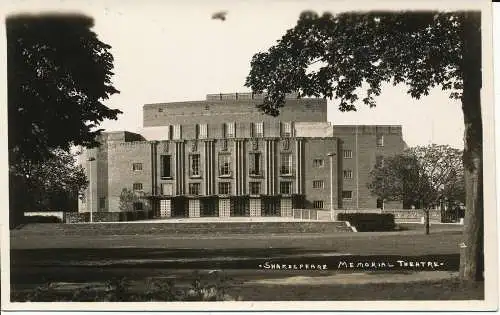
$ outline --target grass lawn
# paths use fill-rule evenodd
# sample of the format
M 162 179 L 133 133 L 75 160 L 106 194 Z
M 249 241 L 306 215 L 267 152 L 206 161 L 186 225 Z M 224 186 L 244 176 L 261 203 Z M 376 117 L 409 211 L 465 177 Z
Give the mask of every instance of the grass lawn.
M 149 279 L 156 279 L 156 288 L 165 291 L 165 279 L 173 280 L 176 286 L 189 290 L 194 280 L 190 275 L 195 271 L 204 272 L 207 276 L 210 269 L 221 270 L 227 279 L 226 285 L 231 297 L 257 301 L 272 300 L 414 300 L 481 299 L 483 295 L 483 284 L 461 284 L 451 273 L 458 271 L 459 244 L 462 236 L 462 227 L 453 225 L 431 226 L 431 235 L 420 233 L 420 225 L 411 226 L 401 232 L 367 233 L 252 235 L 224 235 L 216 236 L 149 234 L 144 233 L 92 234 L 79 235 L 77 228 L 69 234 L 48 233 L 45 229 L 51 229 L 49 224 L 44 227 L 37 227 L 39 232 L 23 232 L 22 228 L 11 233 L 11 286 L 14 298 L 22 301 L 35 293 L 49 300 L 135 300 L 196 299 L 186 293 L 176 297 L 153 292 L 148 284 Z M 405 268 L 377 273 L 372 270 L 339 270 L 335 269 L 339 259 L 357 260 L 411 259 L 416 261 L 435 260 L 443 262 L 443 266 L 429 273 L 430 277 L 424 279 L 424 273 L 417 268 Z M 257 266 L 265 261 L 284 263 L 308 263 L 329 264 L 328 272 L 298 271 L 264 271 Z M 81 289 L 68 292 L 43 289 L 48 283 L 68 285 L 99 286 L 107 295 L 88 294 L 88 287 L 78 298 L 72 295 Z M 108 289 L 113 281 L 124 278 L 135 284 L 130 287 L 131 295 L 119 297 Z M 337 275 L 354 274 L 361 279 L 379 279 L 372 282 L 340 281 Z M 296 277 L 310 277 L 311 281 L 297 284 Z M 315 281 L 314 277 L 333 281 Z M 442 278 L 439 272 L 449 272 Z M 390 282 L 397 278 L 404 282 Z M 265 282 L 273 279 L 278 282 Z

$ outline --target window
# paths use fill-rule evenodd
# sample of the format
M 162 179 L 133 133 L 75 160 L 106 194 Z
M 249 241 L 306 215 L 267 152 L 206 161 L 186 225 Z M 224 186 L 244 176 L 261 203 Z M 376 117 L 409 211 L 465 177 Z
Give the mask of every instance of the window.
M 291 194 L 292 192 L 292 182 L 280 182 L 280 193 L 283 194 Z
M 251 133 L 251 137 L 263 137 L 264 134 L 263 129 L 263 122 L 258 122 L 256 123 L 252 123 Z
M 283 123 L 282 124 L 282 136 L 285 137 L 291 137 L 291 123 L 289 122 L 285 122 Z
M 99 208 L 101 209 L 105 209 L 106 207 L 106 199 L 105 197 L 101 197 L 99 200 Z
M 133 171 L 142 171 L 143 167 L 142 163 L 133 163 L 132 166 Z
M 282 153 L 281 156 L 281 166 L 280 171 L 281 175 L 291 175 L 292 173 L 292 163 L 291 154 L 287 153 Z
M 353 175 L 353 171 L 351 170 L 345 170 L 344 169 L 343 174 L 344 179 L 352 179 Z
M 384 145 L 384 136 L 382 135 L 377 135 L 376 138 L 376 143 L 377 147 L 383 147 Z
M 227 138 L 234 138 L 235 136 L 235 123 L 233 122 L 229 122 L 224 124 L 224 136 Z
M 141 202 L 135 202 L 133 204 L 134 206 L 134 210 L 138 211 L 143 210 L 143 203 Z
M 352 191 L 342 191 L 342 198 L 345 199 L 352 199 Z
M 200 193 L 200 183 L 190 183 L 189 186 L 189 194 L 192 195 L 199 195 Z
M 204 139 L 206 139 L 208 136 L 207 124 L 199 124 L 198 127 L 198 131 L 197 138 Z
M 344 150 L 343 153 L 344 158 L 349 159 L 353 158 L 352 157 L 352 150 Z
M 171 156 L 169 155 L 162 155 L 160 156 L 161 170 L 161 178 L 170 178 L 172 177 L 171 168 Z
M 322 201 L 313 201 L 313 208 L 318 209 L 323 209 L 324 207 L 324 202 Z
M 200 155 L 198 154 L 194 154 L 190 155 L 190 176 L 196 176 L 194 177 L 200 176 Z
M 219 157 L 219 175 L 222 176 L 230 176 L 231 174 L 231 155 L 229 154 L 220 154 Z
M 135 191 L 139 191 L 143 189 L 143 187 L 142 183 L 134 183 L 133 186 L 133 190 Z
M 320 168 L 324 166 L 324 160 L 322 159 L 314 159 L 313 162 L 313 167 L 318 168 Z
M 172 125 L 168 125 L 167 130 L 167 140 L 172 140 L 173 138 L 173 127 Z
M 231 183 L 229 182 L 220 182 L 219 185 L 219 194 L 223 195 L 227 195 L 231 193 Z
M 173 195 L 173 184 L 171 183 L 162 183 L 161 186 L 161 194 L 164 195 L 170 196 Z
M 313 180 L 313 188 L 317 189 L 321 189 L 324 188 L 324 181 L 322 180 Z
M 250 194 L 252 195 L 256 195 L 260 194 L 261 183 L 259 182 L 250 182 Z
M 181 139 L 181 126 L 177 124 L 173 126 L 173 138 L 174 140 L 178 140 Z
M 249 168 L 249 173 L 252 177 L 252 175 L 256 176 L 261 175 L 261 171 L 260 164 L 261 154 L 259 153 L 250 153 Z

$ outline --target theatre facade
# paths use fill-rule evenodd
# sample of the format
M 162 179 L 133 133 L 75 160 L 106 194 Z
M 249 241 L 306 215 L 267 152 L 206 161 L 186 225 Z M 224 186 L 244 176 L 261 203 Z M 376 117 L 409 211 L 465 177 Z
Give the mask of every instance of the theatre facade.
M 100 137 L 101 147 L 82 150 L 80 161 L 89 178 L 89 187 L 79 202 L 79 212 L 106 212 L 121 211 L 120 200 L 125 188 L 140 197 L 133 203 L 134 210 L 152 210 L 155 217 L 168 217 L 292 216 L 292 209 L 373 209 L 382 206 L 382 202 L 367 189 L 369 173 L 378 159 L 401 152 L 405 147 L 401 126 L 383 125 L 337 125 L 327 122 L 327 101 L 320 98 L 299 98 L 289 94 L 279 116 L 275 117 L 263 114 L 255 107 L 263 101 L 263 96 L 250 93 L 210 94 L 202 101 L 148 104 L 143 106 L 143 128 L 139 134 L 125 131 L 103 133 Z M 384 206 L 401 208 L 400 201 Z

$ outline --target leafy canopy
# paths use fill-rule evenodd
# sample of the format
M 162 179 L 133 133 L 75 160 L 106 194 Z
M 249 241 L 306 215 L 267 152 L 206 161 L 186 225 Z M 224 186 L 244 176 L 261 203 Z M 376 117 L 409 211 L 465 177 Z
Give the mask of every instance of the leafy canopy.
M 12 161 L 24 159 L 35 161 L 43 160 L 51 157 L 51 150 L 60 149 L 68 151 L 71 145 L 80 145 L 91 147 L 98 145 L 95 138 L 101 130 L 96 128 L 105 119 L 116 119 L 120 111 L 107 107 L 101 102 L 119 91 L 111 85 L 113 57 L 109 51 L 110 46 L 100 41 L 92 30 L 93 19 L 82 15 L 17 15 L 8 17 L 6 21 L 7 34 L 8 88 L 9 153 Z
M 10 177 L 11 183 L 16 187 L 22 187 L 22 189 L 10 189 L 11 201 L 16 203 L 18 210 L 63 210 L 65 211 L 74 210 L 78 197 L 88 185 L 87 178 L 84 170 L 81 166 L 76 164 L 76 155 L 67 152 L 62 150 L 53 150 L 51 158 L 47 159 L 42 162 L 22 161 L 10 166 Z
M 339 110 L 344 111 L 356 111 L 355 103 L 361 98 L 359 90 L 366 87 L 366 94 L 362 98 L 363 102 L 372 107 L 376 105 L 374 98 L 381 94 L 381 83 L 390 82 L 394 84 L 405 83 L 409 88 L 408 93 L 415 98 L 427 95 L 432 88 L 439 86 L 444 90 L 450 90 L 451 98 L 461 98 L 463 85 L 463 38 L 464 12 L 372 12 L 344 13 L 336 15 L 325 13 L 321 16 L 313 12 L 303 12 L 294 28 L 290 29 L 277 43 L 266 52 L 261 52 L 254 55 L 251 62 L 251 69 L 245 84 L 255 92 L 268 94 L 260 108 L 268 114 L 278 115 L 287 93 L 298 92 L 299 96 L 309 96 L 335 98 L 339 100 Z
M 368 187 L 373 194 L 386 200 L 403 200 L 407 203 L 418 204 L 426 207 L 436 204 L 444 198 L 450 201 L 465 202 L 464 170 L 462 160 L 462 151 L 449 146 L 432 144 L 428 146 L 419 146 L 407 149 L 401 154 L 385 157 L 377 162 L 370 173 L 370 180 Z

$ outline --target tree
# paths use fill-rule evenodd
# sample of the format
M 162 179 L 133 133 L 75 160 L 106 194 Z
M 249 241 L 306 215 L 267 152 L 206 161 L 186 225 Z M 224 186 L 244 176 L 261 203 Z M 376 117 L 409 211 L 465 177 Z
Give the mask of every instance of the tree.
M 123 188 L 121 193 L 120 196 L 119 203 L 119 207 L 120 211 L 124 212 L 128 212 L 135 211 L 135 209 L 134 204 L 141 201 L 140 200 L 139 195 L 138 195 L 134 192 L 126 188 Z
M 367 186 L 373 194 L 385 201 L 399 201 L 403 200 L 412 202 L 414 204 L 420 204 L 424 209 L 432 203 L 435 192 L 433 191 L 427 176 L 423 171 L 417 157 L 410 152 L 406 152 L 401 154 L 385 157 L 377 162 L 374 167 L 370 172 L 370 181 Z
M 61 150 L 54 150 L 50 159 L 39 162 L 23 161 L 10 166 L 10 179 L 14 187 L 22 187 L 24 190 L 16 189 L 11 190 L 10 201 L 15 203 L 17 212 L 23 214 L 24 210 L 32 210 L 41 211 L 48 210 L 67 211 L 76 210 L 78 198 L 88 184 L 86 176 L 82 167 L 76 164 L 75 155 Z
M 464 185 L 464 172 L 462 160 L 463 154 L 461 150 L 453 148 L 448 145 L 441 145 L 433 144 L 428 146 L 419 146 L 408 149 L 408 153 L 414 156 L 419 161 L 419 165 L 422 171 L 428 179 L 430 187 L 433 192 L 432 197 L 432 202 L 435 206 L 440 200 L 461 201 L 465 201 L 465 194 L 463 189 Z
M 371 180 L 368 185 L 372 193 L 386 200 L 404 200 L 406 204 L 416 204 L 425 211 L 426 218 L 425 223 L 426 233 L 429 234 L 429 208 L 441 204 L 446 200 L 449 202 L 463 200 L 464 196 L 460 196 L 460 185 L 463 181 L 463 165 L 461 160 L 462 152 L 447 145 L 439 145 L 433 144 L 426 146 L 419 146 L 407 149 L 403 153 L 385 158 L 377 162 L 370 173 Z
M 461 258 L 460 277 L 467 280 L 481 280 L 483 276 L 483 208 L 482 173 L 482 128 L 480 99 L 481 81 L 481 13 L 473 11 L 461 12 L 378 12 L 331 14 L 326 12 L 321 16 L 313 12 L 302 13 L 295 27 L 287 31 L 278 43 L 266 52 L 257 53 L 251 60 L 251 69 L 245 84 L 257 93 L 267 93 L 260 107 L 263 111 L 272 115 L 279 115 L 279 110 L 285 103 L 285 94 L 297 91 L 299 96 L 319 96 L 338 99 L 340 111 L 356 110 L 360 88 L 366 87 L 366 95 L 361 101 L 372 107 L 376 105 L 374 97 L 381 93 L 381 84 L 386 81 L 395 84 L 405 83 L 409 87 L 408 92 L 415 99 L 428 94 L 431 88 L 440 87 L 444 90 L 450 90 L 450 96 L 461 100 L 465 127 L 463 160 L 465 168 L 467 209 L 465 220 L 464 243 L 466 247 Z
M 96 138 L 102 130 L 97 128 L 104 119 L 116 119 L 120 111 L 106 107 L 102 101 L 119 92 L 111 84 L 113 57 L 109 51 L 111 46 L 99 41 L 96 34 L 92 31 L 93 19 L 82 15 L 47 15 L 21 15 L 9 16 L 6 20 L 7 40 L 8 100 L 8 142 L 10 173 L 9 181 L 11 226 L 15 226 L 18 219 L 22 217 L 23 201 L 17 199 L 32 188 L 27 176 L 34 166 L 42 168 L 50 167 L 59 154 L 60 150 L 68 152 L 73 145 L 80 145 L 86 147 L 94 147 L 98 145 Z M 53 189 L 58 190 L 56 183 Z
M 98 40 L 97 35 L 91 31 L 94 19 L 81 15 L 16 15 L 8 17 L 6 21 L 7 37 L 8 94 L 9 150 L 10 161 L 40 161 L 51 157 L 51 150 L 58 149 L 69 151 L 71 145 L 81 145 L 87 147 L 97 146 L 96 136 L 102 131 L 95 128 L 105 119 L 115 119 L 121 111 L 107 108 L 101 101 L 118 92 L 111 84 L 113 57 L 109 51 L 110 46 Z

